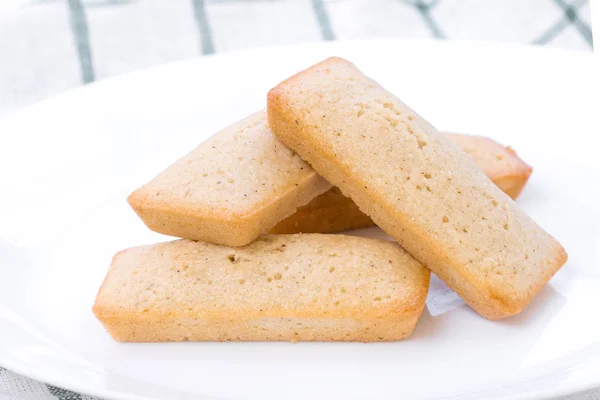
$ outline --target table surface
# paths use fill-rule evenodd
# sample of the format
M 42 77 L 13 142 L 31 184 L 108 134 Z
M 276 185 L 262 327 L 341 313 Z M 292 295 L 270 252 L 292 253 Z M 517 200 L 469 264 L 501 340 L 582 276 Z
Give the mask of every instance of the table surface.
M 571 49 L 588 52 L 593 51 L 589 1 L 585 0 L 249 0 L 172 0 L 168 2 L 157 0 L 1 0 L 0 5 L 0 54 L 7 55 L 0 63 L 0 118 L 15 110 L 35 103 L 75 87 L 113 76 L 177 60 L 227 51 L 265 46 L 332 40 L 391 38 L 430 38 L 502 41 Z M 0 399 L 93 399 L 97 398 L 68 391 L 18 375 L 0 366 Z M 571 400 L 600 400 L 600 390 L 564 398 Z

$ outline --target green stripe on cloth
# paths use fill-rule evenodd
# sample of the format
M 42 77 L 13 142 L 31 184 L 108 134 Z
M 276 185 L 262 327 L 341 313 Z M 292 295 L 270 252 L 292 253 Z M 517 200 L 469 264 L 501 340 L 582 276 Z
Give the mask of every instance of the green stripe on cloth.
M 553 39 L 569 25 L 569 21 L 562 19 L 556 23 L 552 26 L 535 40 L 533 42 L 534 44 L 543 45 L 549 43 Z
M 95 80 L 90 44 L 89 43 L 89 35 L 86 16 L 84 8 L 80 0 L 68 0 L 70 15 L 70 21 L 72 32 L 74 36 L 77 49 L 82 79 L 83 83 L 89 83 Z
M 195 19 L 199 35 L 201 46 L 201 50 L 203 54 L 211 54 L 215 52 L 214 45 L 212 38 L 212 33 L 210 25 L 208 19 L 205 6 L 205 0 L 192 0 L 192 4 L 193 6 Z
M 335 36 L 333 32 L 327 11 L 323 2 L 323 0 L 312 0 L 312 5 L 320 28 L 321 34 L 323 40 L 335 40 Z
M 439 38 L 445 38 L 445 36 L 442 32 L 440 28 L 431 16 L 430 13 L 431 8 L 435 6 L 439 2 L 435 1 L 431 1 L 430 3 L 426 3 L 422 0 L 418 0 L 413 4 L 417 8 L 426 24 L 434 37 Z
M 580 30 L 584 39 L 592 47 L 592 37 L 590 28 L 582 21 L 578 17 L 577 10 L 587 3 L 587 0 L 580 0 L 569 5 L 560 0 L 553 0 L 557 5 L 563 9 L 565 17 L 562 18 L 554 24 L 546 31 L 533 41 L 534 44 L 543 45 L 548 43 L 556 37 L 567 27 L 573 23 L 577 28 L 577 22 L 578 23 L 586 27 L 589 32 L 589 36 L 588 37 Z
M 63 389 L 58 388 L 51 385 L 46 385 L 51 394 L 60 400 L 82 400 L 82 396 L 80 394 Z
M 588 2 L 587 0 L 581 1 L 578 6 L 566 4 L 563 0 L 554 0 L 556 4 L 564 10 L 565 14 L 568 19 L 579 31 L 588 44 L 593 47 L 593 40 L 591 28 L 583 21 L 578 16 L 577 10 Z

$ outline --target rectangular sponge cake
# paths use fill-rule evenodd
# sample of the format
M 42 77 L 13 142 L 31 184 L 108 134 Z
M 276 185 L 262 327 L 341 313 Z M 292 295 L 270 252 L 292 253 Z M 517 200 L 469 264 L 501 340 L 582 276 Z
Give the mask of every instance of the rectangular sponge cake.
M 353 200 L 364 213 L 411 254 L 441 278 L 478 312 L 490 319 L 498 319 L 519 313 L 566 261 L 567 255 L 562 246 L 516 206 L 512 199 L 504 193 L 453 143 L 401 101 L 362 73 L 351 62 L 338 58 L 331 58 L 295 75 L 272 89 L 268 95 L 268 116 L 270 129 L 289 147 L 294 150 L 322 176 Z
M 295 212 L 298 207 L 306 204 L 316 196 L 330 189 L 331 185 L 322 178 L 297 155 L 283 145 L 268 129 L 265 112 L 260 111 L 217 133 L 129 196 L 128 202 L 143 221 L 150 229 L 160 233 L 192 240 L 201 240 L 233 246 L 241 246 L 249 243 L 262 233 L 266 233 L 280 221 Z
M 128 249 L 116 254 L 92 310 L 113 338 L 119 341 L 147 342 L 182 341 L 392 341 L 410 336 L 424 307 L 430 276 L 429 271 L 396 244 L 388 241 L 338 235 L 301 234 L 262 236 L 250 245 L 236 248 L 200 242 L 181 240 Z

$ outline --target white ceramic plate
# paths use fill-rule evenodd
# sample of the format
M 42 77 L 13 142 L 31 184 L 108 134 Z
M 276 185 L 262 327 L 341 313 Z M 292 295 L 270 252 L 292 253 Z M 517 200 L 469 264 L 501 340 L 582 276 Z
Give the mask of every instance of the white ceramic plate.
M 381 41 L 301 46 L 228 54 L 181 62 L 89 85 L 20 112 L 0 122 L 0 323 L 0 365 L 53 384 L 100 396 L 121 398 L 342 399 L 367 398 L 534 398 L 570 393 L 600 385 L 600 210 L 600 160 L 598 156 L 596 83 L 592 55 L 494 44 Z M 522 314 L 500 322 L 486 321 L 457 300 L 439 281 L 434 281 L 428 306 L 410 340 L 386 344 L 225 343 L 120 344 L 113 341 L 94 318 L 90 309 L 113 253 L 125 247 L 166 239 L 147 230 L 125 203 L 126 194 L 222 127 L 265 105 L 266 90 L 288 75 L 330 55 L 346 56 L 441 129 L 487 135 L 514 147 L 536 170 L 518 203 L 563 243 L 571 256 L 568 263 Z

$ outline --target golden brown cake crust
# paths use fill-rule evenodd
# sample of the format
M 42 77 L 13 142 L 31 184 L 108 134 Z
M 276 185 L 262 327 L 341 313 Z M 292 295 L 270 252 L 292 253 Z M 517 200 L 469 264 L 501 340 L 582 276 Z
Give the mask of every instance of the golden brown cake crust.
M 478 312 L 490 319 L 498 319 L 519 313 L 560 267 L 566 262 L 567 256 L 561 245 L 519 209 L 509 197 L 494 185 L 476 165 L 455 145 L 415 112 L 375 82 L 362 74 L 354 65 L 340 58 L 331 58 L 295 75 L 272 89 L 268 95 L 268 118 L 270 128 L 286 145 L 300 154 L 315 170 L 349 197 L 387 233 L 403 247 L 441 278 Z
M 361 341 L 365 342 L 399 340 L 410 335 L 424 307 L 431 273 L 395 243 L 380 240 L 338 235 L 303 234 L 299 235 L 266 235 L 245 247 L 235 248 L 202 242 L 182 240 L 132 248 L 120 252 L 115 256 L 97 296 L 93 309 L 95 315 L 117 341 Z

